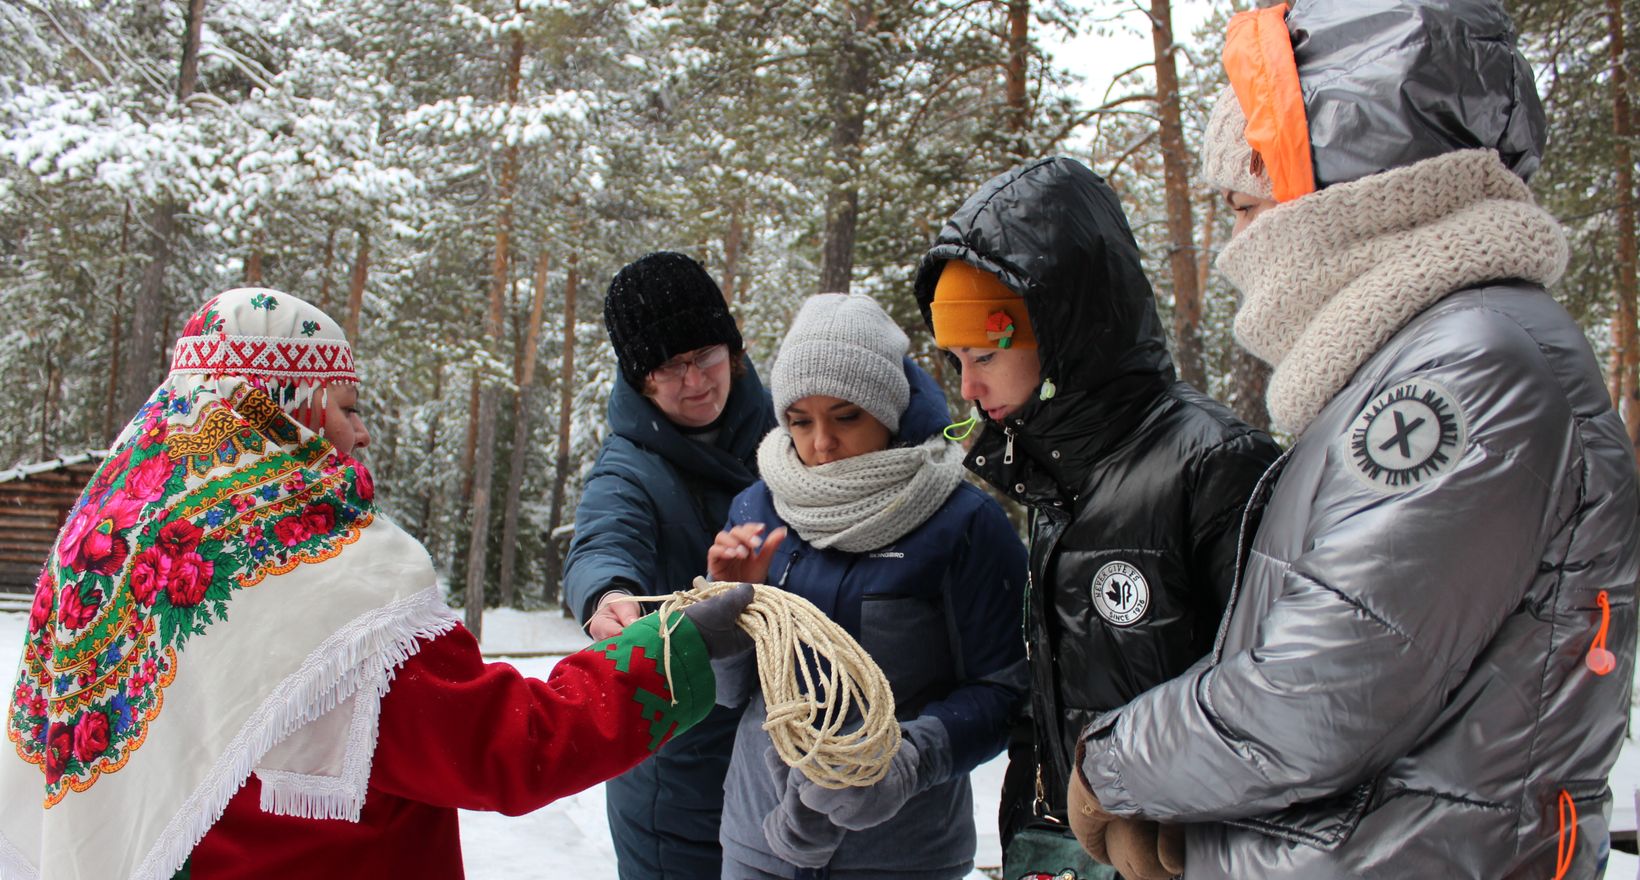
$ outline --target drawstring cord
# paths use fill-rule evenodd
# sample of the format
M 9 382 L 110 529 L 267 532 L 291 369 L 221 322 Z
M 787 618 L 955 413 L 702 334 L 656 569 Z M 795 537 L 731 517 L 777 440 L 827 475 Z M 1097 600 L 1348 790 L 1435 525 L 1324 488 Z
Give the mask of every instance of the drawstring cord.
M 1597 603 L 1601 611 L 1601 623 L 1594 640 L 1589 650 L 1585 661 L 1588 668 L 1597 676 L 1607 675 L 1616 668 L 1616 657 L 1606 648 L 1610 616 L 1609 593 L 1603 589 L 1597 596 Z
M 959 443 L 967 439 L 980 422 L 980 414 L 977 408 L 971 410 L 970 417 L 966 419 L 947 426 L 942 433 L 946 439 Z M 1049 400 L 1056 396 L 1057 389 L 1051 378 L 1045 378 L 1041 384 L 1039 392 L 1039 399 L 1045 401 Z
M 1553 880 L 1562 880 L 1572 866 L 1577 836 L 1577 814 L 1575 804 L 1569 793 L 1563 788 L 1559 793 L 1558 809 L 1560 828 L 1557 840 L 1557 854 L 1556 873 Z M 1571 820 L 1568 825 L 1568 812 Z
M 967 439 L 978 425 L 980 420 L 979 413 L 972 410 L 969 418 L 947 426 L 943 431 L 943 435 L 946 439 L 959 443 Z
M 1575 802 L 1567 790 L 1561 788 L 1558 798 L 1558 822 L 1556 871 L 1553 880 L 1562 880 L 1572 868 L 1577 838 L 1577 813 Z M 1610 606 L 1608 590 L 1601 590 L 1597 596 L 1597 604 L 1601 612 L 1600 626 L 1585 658 L 1586 667 L 1597 676 L 1604 676 L 1615 670 L 1616 658 L 1606 646 L 1610 620 Z

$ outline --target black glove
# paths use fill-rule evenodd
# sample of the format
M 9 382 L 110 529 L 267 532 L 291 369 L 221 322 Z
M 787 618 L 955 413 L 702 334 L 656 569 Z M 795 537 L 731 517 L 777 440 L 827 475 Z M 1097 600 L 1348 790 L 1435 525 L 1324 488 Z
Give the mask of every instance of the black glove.
M 737 655 L 753 647 L 752 639 L 736 622 L 755 596 L 754 586 L 748 583 L 740 583 L 733 588 L 703 601 L 683 607 L 680 612 L 693 623 L 703 642 L 710 658 L 719 659 Z

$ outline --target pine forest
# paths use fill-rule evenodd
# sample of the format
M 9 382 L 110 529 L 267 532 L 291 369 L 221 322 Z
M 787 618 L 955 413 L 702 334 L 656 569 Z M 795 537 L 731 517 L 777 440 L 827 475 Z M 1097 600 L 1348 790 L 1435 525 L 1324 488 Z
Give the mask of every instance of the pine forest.
M 1203 127 L 1225 75 L 1217 62 L 1226 20 L 1250 0 L 417 0 L 4 0 L 0 5 L 0 368 L 0 467 L 105 448 L 163 375 L 182 320 L 212 294 L 236 286 L 271 286 L 311 301 L 344 323 L 360 360 L 362 406 L 375 439 L 367 454 L 385 510 L 428 546 L 459 603 L 499 605 L 552 606 L 582 477 L 601 444 L 615 363 L 601 319 L 602 295 L 617 268 L 650 250 L 680 250 L 701 260 L 719 282 L 764 375 L 792 314 L 810 293 L 849 290 L 874 294 L 907 329 L 916 357 L 956 394 L 956 376 L 935 350 L 910 295 L 911 274 L 944 218 L 985 180 L 1028 158 L 1062 153 L 1085 162 L 1119 191 L 1145 255 L 1181 375 L 1263 427 L 1265 368 L 1233 343 L 1234 292 L 1212 267 L 1232 223 L 1222 198 L 1196 181 Z M 1640 436 L 1640 335 L 1636 329 L 1636 32 L 1640 0 L 1509 0 L 1549 116 L 1550 147 L 1532 188 L 1572 237 L 1572 267 L 1554 292 L 1586 329 L 1633 436 Z

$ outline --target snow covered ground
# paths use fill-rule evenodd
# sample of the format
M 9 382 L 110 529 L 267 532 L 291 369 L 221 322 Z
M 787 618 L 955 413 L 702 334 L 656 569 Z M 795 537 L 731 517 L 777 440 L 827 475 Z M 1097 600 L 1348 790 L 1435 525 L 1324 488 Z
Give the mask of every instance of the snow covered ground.
M 527 815 L 514 818 L 490 813 L 462 812 L 461 821 L 465 862 L 470 880 L 558 880 L 566 877 L 613 878 L 615 861 L 607 826 L 603 786 L 598 786 Z M 482 648 L 489 658 L 511 663 L 527 675 L 546 676 L 558 657 L 519 656 L 544 652 L 562 655 L 589 642 L 575 623 L 554 613 L 527 613 L 504 609 L 485 613 Z M 1000 847 L 994 827 L 1004 762 L 999 758 L 977 769 L 974 775 L 976 826 L 981 834 L 977 866 L 1000 866 Z M 985 875 L 976 870 L 969 880 L 984 880 Z
M 461 821 L 467 876 L 473 880 L 558 880 L 565 877 L 614 878 L 614 858 L 605 818 L 603 787 L 599 786 L 519 818 L 463 811 Z M 552 613 L 498 610 L 485 614 L 483 648 L 488 657 L 511 663 L 527 674 L 545 678 L 559 656 L 588 642 L 573 622 Z M 1004 762 L 998 759 L 978 768 L 974 774 L 975 814 L 980 842 L 976 862 L 980 867 L 1000 865 L 1000 852 L 994 822 Z M 1631 741 L 1625 748 L 1610 780 L 1614 795 L 1614 827 L 1634 828 L 1635 793 L 1640 781 L 1640 744 Z M 9 681 L 16 667 L 27 614 L 0 611 L 0 669 Z M 1640 858 L 1614 851 L 1606 876 L 1618 880 L 1640 877 Z M 985 876 L 976 869 L 969 880 L 984 880 Z
M 607 826 L 603 786 L 598 786 L 524 816 L 509 817 L 498 814 L 462 811 L 460 819 L 468 880 L 562 880 L 566 878 L 615 878 L 615 860 Z M 527 675 L 545 678 L 560 656 L 584 646 L 589 640 L 573 622 L 555 613 L 498 610 L 485 613 L 482 647 L 487 658 L 511 663 Z M 1000 865 L 1000 850 L 995 831 L 995 815 L 1003 768 L 1000 759 L 978 769 L 975 774 L 975 806 L 980 839 L 979 865 Z M 28 616 L 22 612 L 0 612 L 0 675 L 8 684 L 0 694 L 8 699 Z M 970 880 L 985 880 L 985 875 L 976 871 Z

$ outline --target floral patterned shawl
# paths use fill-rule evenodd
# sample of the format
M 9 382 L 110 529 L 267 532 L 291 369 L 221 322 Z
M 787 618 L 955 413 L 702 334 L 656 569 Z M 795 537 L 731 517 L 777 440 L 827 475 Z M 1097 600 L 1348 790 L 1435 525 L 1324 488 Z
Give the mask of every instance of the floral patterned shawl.
M 287 814 L 356 820 L 364 799 L 380 703 L 392 671 L 427 639 L 452 627 L 455 619 L 438 595 L 431 561 L 417 542 L 375 511 L 369 472 L 288 415 L 306 404 L 322 405 L 326 384 L 356 381 L 347 340 L 328 316 L 298 299 L 271 290 L 243 289 L 220 294 L 192 317 L 177 345 L 170 375 L 139 410 L 72 510 L 38 584 L 0 750 L 0 875 L 8 877 L 170 878 L 254 770 L 263 783 L 263 809 Z

